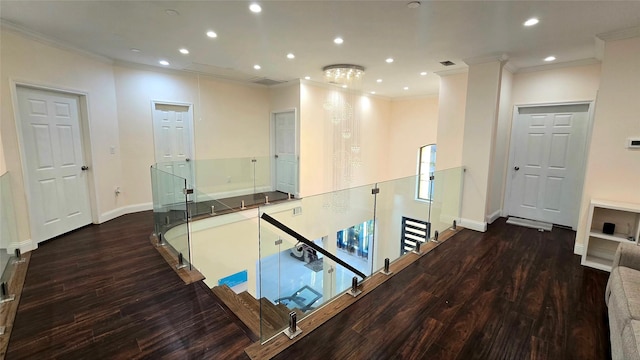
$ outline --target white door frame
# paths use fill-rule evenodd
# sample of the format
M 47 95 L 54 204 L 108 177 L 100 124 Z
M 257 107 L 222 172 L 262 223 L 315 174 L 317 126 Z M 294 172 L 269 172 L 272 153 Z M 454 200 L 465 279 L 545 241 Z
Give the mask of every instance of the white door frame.
M 85 91 L 60 87 L 56 85 L 43 85 L 21 80 L 10 79 L 10 87 L 20 158 L 22 176 L 27 208 L 29 217 L 29 228 L 31 237 L 36 233 L 33 221 L 33 208 L 37 204 L 32 204 L 33 198 L 29 184 L 29 178 L 26 152 L 24 142 L 22 127 L 22 121 L 18 99 L 17 88 L 21 87 L 44 91 L 54 92 L 77 96 L 79 99 L 78 103 L 79 107 L 79 122 L 83 155 L 86 164 L 90 169 L 87 174 L 90 206 L 92 223 L 99 224 L 99 214 L 98 210 L 99 204 L 95 182 L 95 175 L 94 160 L 92 155 L 93 151 L 93 145 L 91 141 L 89 113 L 89 93 Z M 28 239 L 32 244 L 32 248 L 36 248 L 41 239 Z
M 583 195 L 584 186 L 584 182 L 586 175 L 586 165 L 589 154 L 590 145 L 592 134 L 595 100 L 587 100 L 585 101 L 558 102 L 514 105 L 512 116 L 509 152 L 509 157 L 506 166 L 506 170 L 504 174 L 506 177 L 506 184 L 504 190 L 503 212 L 502 216 L 507 216 L 511 213 L 509 207 L 511 194 L 512 178 L 509 174 L 514 161 L 516 142 L 513 140 L 515 136 L 517 117 L 521 108 L 542 107 L 574 105 L 588 105 L 588 116 L 587 131 L 585 145 L 585 155 L 582 159 L 583 172 L 579 186 L 579 193 Z M 576 230 L 579 218 L 576 223 L 571 229 Z
M 154 158 L 154 163 L 158 162 L 157 161 L 156 146 L 156 133 L 154 115 L 155 108 L 156 104 L 171 105 L 180 106 L 184 106 L 188 107 L 190 132 L 191 137 L 190 152 L 190 160 L 192 163 L 193 181 L 193 185 L 196 189 L 196 180 L 195 157 L 195 140 L 193 108 L 193 104 L 188 102 L 184 102 L 168 101 L 151 99 L 151 121 L 153 138 Z
M 276 164 L 275 160 L 276 146 L 275 142 L 276 130 L 275 118 L 276 114 L 292 112 L 294 113 L 295 130 L 295 147 L 296 169 L 296 187 L 294 195 L 296 198 L 299 197 L 300 189 L 300 123 L 297 108 L 288 108 L 270 112 L 270 158 L 271 178 L 272 190 L 275 191 L 276 187 Z

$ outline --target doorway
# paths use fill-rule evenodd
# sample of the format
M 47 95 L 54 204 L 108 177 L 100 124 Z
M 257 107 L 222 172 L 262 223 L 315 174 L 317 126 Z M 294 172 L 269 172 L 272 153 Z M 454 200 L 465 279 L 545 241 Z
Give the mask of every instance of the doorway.
M 155 159 L 158 169 L 186 180 L 186 187 L 195 187 L 195 166 L 193 162 L 193 135 L 192 104 L 171 103 L 152 101 Z M 166 191 L 162 192 L 162 202 L 166 204 L 184 202 L 184 196 L 183 192 L 173 191 L 179 187 L 168 183 L 167 186 L 161 186 Z
M 19 120 L 18 126 L 28 203 L 32 241 L 38 243 L 86 225 L 90 224 L 92 220 L 88 173 L 90 169 L 86 161 L 83 143 L 80 106 L 81 100 L 79 95 L 21 86 L 16 86 Z
M 513 124 L 507 188 L 506 207 L 508 215 L 538 221 L 576 228 L 577 224 L 585 171 L 587 138 L 590 120 L 591 103 L 586 103 L 575 104 L 517 107 L 515 111 Z
M 298 187 L 298 143 L 296 113 L 294 109 L 289 111 L 273 113 L 273 135 L 272 140 L 274 155 L 274 168 L 275 191 L 297 195 Z

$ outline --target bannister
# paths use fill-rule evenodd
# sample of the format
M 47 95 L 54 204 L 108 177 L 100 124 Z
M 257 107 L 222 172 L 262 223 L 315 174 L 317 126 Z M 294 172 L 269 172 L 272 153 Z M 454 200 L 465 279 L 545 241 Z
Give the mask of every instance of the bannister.
M 277 228 L 317 251 L 333 261 L 359 276 L 364 280 L 367 276 L 361 272 L 350 265 L 329 252 L 315 244 L 314 242 L 309 240 L 295 231 L 280 222 L 264 212 L 261 216 L 261 218 Z

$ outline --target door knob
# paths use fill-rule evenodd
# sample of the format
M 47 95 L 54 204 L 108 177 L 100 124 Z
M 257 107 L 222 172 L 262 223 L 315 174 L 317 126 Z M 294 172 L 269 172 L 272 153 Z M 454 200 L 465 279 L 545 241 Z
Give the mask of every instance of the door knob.
M 515 166 L 514 169 L 516 171 L 518 171 L 520 168 L 517 166 Z
M 83 171 L 87 171 L 89 168 L 88 166 L 84 165 L 81 167 L 82 172 Z

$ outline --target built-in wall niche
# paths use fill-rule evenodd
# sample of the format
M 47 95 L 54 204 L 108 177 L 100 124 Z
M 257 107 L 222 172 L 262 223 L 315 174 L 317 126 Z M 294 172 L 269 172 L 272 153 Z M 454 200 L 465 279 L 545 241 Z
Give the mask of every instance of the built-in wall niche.
M 640 204 L 634 204 L 592 199 L 590 205 L 588 219 L 588 230 L 585 237 L 582 260 L 583 265 L 597 268 L 603 270 L 610 271 L 617 248 L 620 243 L 632 243 L 637 245 L 640 235 Z
M 337 233 L 337 246 L 339 250 L 364 259 L 369 259 L 369 249 L 373 238 L 374 230 L 374 224 L 373 220 L 367 220 L 367 221 L 357 224 L 346 229 L 340 230 Z

